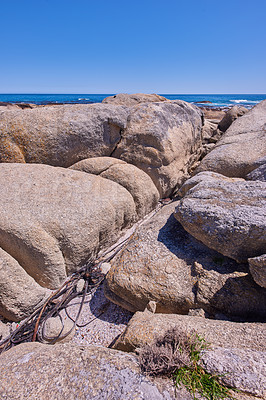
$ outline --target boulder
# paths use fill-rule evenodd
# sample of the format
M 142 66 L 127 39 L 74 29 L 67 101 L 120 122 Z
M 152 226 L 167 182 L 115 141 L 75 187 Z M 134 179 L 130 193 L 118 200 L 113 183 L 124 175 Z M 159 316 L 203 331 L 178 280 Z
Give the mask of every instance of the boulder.
M 240 264 L 208 248 L 188 234 L 172 215 L 178 202 L 176 201 L 165 206 L 154 216 L 140 226 L 125 248 L 110 261 L 112 266 L 106 278 L 105 293 L 108 298 L 115 303 L 131 311 L 143 311 L 150 301 L 154 301 L 156 305 L 156 312 L 186 314 L 192 309 L 202 308 L 205 312 L 214 317 L 221 313 L 230 317 L 252 318 L 265 318 L 266 302 L 265 290 L 257 285 L 250 276 L 247 264 Z
M 39 307 L 50 294 L 48 290 L 43 288 L 35 282 L 35 280 L 29 275 L 26 272 L 19 264 L 16 259 L 0 248 L 0 315 L 10 320 L 19 321 L 32 313 L 35 309 Z
M 262 157 L 264 158 L 258 161 L 263 162 L 264 162 L 262 165 L 255 169 L 246 176 L 246 179 L 251 180 L 257 180 L 261 181 L 266 182 L 266 157 Z
M 266 139 L 265 129 L 266 125 L 266 100 L 264 100 L 242 116 L 236 119 L 217 143 L 215 147 L 203 160 L 195 172 L 196 173 L 203 171 L 213 171 L 231 177 L 239 177 L 244 178 L 252 171 L 262 165 L 261 157 L 265 157 Z
M 72 344 L 60 344 L 53 346 L 36 343 L 25 343 L 17 346 L 4 353 L 0 357 L 0 399 L 16 400 L 14 399 L 43 400 L 49 398 L 56 399 L 105 400 L 109 399 L 124 400 L 140 399 L 145 400 L 192 400 L 192 396 L 183 389 L 174 390 L 171 380 L 150 379 L 142 374 L 135 356 L 110 349 L 90 346 L 80 346 Z
M 241 345 L 240 348 L 216 348 L 212 350 L 208 350 L 203 352 L 201 363 L 204 368 L 212 375 L 222 375 L 222 381 L 227 385 L 247 393 L 255 395 L 265 399 L 266 395 L 266 351 L 258 351 L 243 349 Z M 229 342 L 227 346 L 231 345 Z
M 158 102 L 143 103 L 130 107 L 119 105 L 103 104 L 61 105 L 20 110 L 22 109 L 8 110 L 0 114 L 0 162 L 42 163 L 57 166 L 68 167 L 86 158 L 105 156 L 110 156 L 124 160 L 140 168 L 150 176 L 159 191 L 161 196 L 168 197 L 182 180 L 190 165 L 200 158 L 201 136 L 201 131 L 203 119 L 202 113 L 197 107 L 183 101 L 156 101 Z
M 247 113 L 249 111 L 245 107 L 235 106 L 231 108 L 230 108 L 219 123 L 218 126 L 219 129 L 223 132 L 225 132 L 237 118 Z
M 249 264 L 249 268 L 255 282 L 260 286 L 266 288 L 266 253 L 262 255 L 257 257 L 251 258 L 248 259 Z
M 118 350 L 132 352 L 141 347 L 147 344 L 151 344 L 159 337 L 164 336 L 167 331 L 175 327 L 178 331 L 190 334 L 196 331 L 201 336 L 213 347 L 229 348 L 227 347 L 246 349 L 244 350 L 264 351 L 266 336 L 265 324 L 261 323 L 245 323 L 208 319 L 199 317 L 184 315 L 153 313 L 146 310 L 143 312 L 138 312 L 134 314 L 123 333 L 118 337 L 112 347 Z
M 128 164 L 126 162 L 112 157 L 106 157 L 94 157 L 87 159 L 82 160 L 76 163 L 69 167 L 71 169 L 88 173 L 90 174 L 99 175 L 104 172 L 109 168 L 115 165 L 124 165 Z
M 224 116 L 225 116 L 226 112 L 224 109 L 211 107 L 201 107 L 201 109 L 203 112 L 206 119 L 209 119 L 216 122 L 218 124 Z
M 240 262 L 246 262 L 248 258 L 255 257 L 265 253 L 266 247 L 266 217 L 265 213 L 266 203 L 266 183 L 258 181 L 246 181 L 239 179 L 231 179 L 219 174 L 211 172 L 203 172 L 188 180 L 180 190 L 180 194 L 184 196 L 178 204 L 175 213 L 175 217 L 189 233 L 209 247 L 216 250 L 224 255 L 232 258 Z
M 196 151 L 200 148 L 202 139 L 201 132 L 203 120 L 203 116 L 201 111 L 197 107 L 182 101 L 170 101 L 172 102 L 143 103 L 136 106 L 131 109 L 126 128 L 123 133 L 121 139 L 112 155 L 112 156 L 123 160 L 140 168 L 150 176 L 158 189 L 161 197 L 168 197 L 181 182 L 190 165 L 194 162 L 197 157 Z
M 77 104 L 75 105 L 63 105 L 44 107 L 38 107 L 31 109 L 8 110 L 0 114 L 0 162 L 6 162 L 41 163 L 59 166 L 67 167 L 80 160 L 91 157 L 110 155 L 121 138 L 121 132 L 126 126 L 129 110 L 128 108 L 121 106 L 115 106 L 108 104 Z
M 142 93 L 132 94 L 121 93 L 116 95 L 105 98 L 102 102 L 102 103 L 115 105 L 123 105 L 129 107 L 135 106 L 136 105 L 140 103 L 148 103 L 153 102 L 170 101 L 165 98 L 165 97 L 155 94 L 144 94 Z
M 132 195 L 122 186 L 108 179 L 78 171 L 45 165 L 17 164 L 1 163 L 0 168 L 0 183 L 2 192 L 0 200 L 1 209 L 0 224 L 0 245 L 2 249 L 1 258 L 3 265 L 1 269 L 1 284 L 3 289 L 0 296 L 7 296 L 11 305 L 9 309 L 14 311 L 17 306 L 21 310 L 16 312 L 16 319 L 23 313 L 29 304 L 35 305 L 41 301 L 46 292 L 36 284 L 53 289 L 59 287 L 66 277 L 82 266 L 91 256 L 95 256 L 99 250 L 115 242 L 124 229 L 132 225 L 138 218 L 134 201 Z M 17 280 L 12 279 L 16 270 Z
M 159 193 L 150 177 L 143 171 L 133 165 L 127 164 L 127 163 L 117 159 L 109 157 L 99 157 L 97 158 L 85 159 L 71 166 L 71 169 L 87 172 L 91 174 L 95 174 L 115 182 L 124 187 L 133 197 L 136 207 L 136 211 L 139 218 L 143 217 L 157 206 L 159 199 Z
M 266 337 L 265 324 L 261 323 L 239 323 L 227 321 L 212 320 L 204 318 L 170 314 L 153 314 L 146 309 L 144 312 L 138 312 L 133 316 L 125 330 L 116 340 L 112 347 L 118 350 L 130 352 L 136 351 L 147 344 L 151 345 L 155 340 L 165 335 L 167 331 L 174 328 L 181 334 L 192 334 L 195 332 L 203 338 L 209 346 L 201 355 L 201 363 L 208 372 L 214 374 L 226 374 L 222 378 L 223 382 L 232 387 L 263 397 L 265 388 L 266 367 L 265 362 L 265 343 Z

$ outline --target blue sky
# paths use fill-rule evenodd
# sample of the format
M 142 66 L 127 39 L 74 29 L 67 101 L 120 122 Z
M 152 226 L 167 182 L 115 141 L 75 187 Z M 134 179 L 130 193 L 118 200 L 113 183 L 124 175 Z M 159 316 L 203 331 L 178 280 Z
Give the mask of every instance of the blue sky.
M 0 61 L 0 93 L 116 93 L 120 92 L 195 93 L 266 93 L 266 0 L 225 0 L 221 1 L 209 0 L 128 0 L 0 0 L 0 28 L 1 38 Z

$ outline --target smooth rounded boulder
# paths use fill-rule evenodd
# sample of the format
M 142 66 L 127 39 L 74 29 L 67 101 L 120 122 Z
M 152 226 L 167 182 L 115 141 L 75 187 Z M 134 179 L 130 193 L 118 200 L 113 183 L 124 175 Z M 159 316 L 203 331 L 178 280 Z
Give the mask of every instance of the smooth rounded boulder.
M 45 107 L 36 107 L 32 109 L 20 109 L 0 111 L 0 162 L 42 163 L 57 166 L 68 167 L 84 159 L 105 156 L 114 157 L 125 161 L 138 167 L 150 176 L 162 197 L 167 197 L 173 193 L 176 187 L 182 183 L 185 175 L 192 164 L 199 159 L 201 154 L 203 115 L 199 108 L 183 101 L 167 101 L 161 100 L 155 95 L 147 95 L 148 98 L 152 96 L 152 102 L 145 102 L 146 95 L 142 95 L 139 103 L 130 106 L 106 104 L 95 104 L 61 105 Z
M 0 315 L 8 320 L 19 321 L 29 314 L 35 309 L 42 305 L 45 299 L 50 295 L 50 291 L 40 286 L 19 264 L 16 259 L 2 249 L 0 247 Z
M 216 173 L 210 172 L 202 172 L 187 181 L 180 190 L 180 194 L 184 196 L 177 205 L 175 213 L 176 218 L 191 235 L 202 242 L 207 246 L 239 262 L 246 262 L 248 258 L 255 257 L 265 253 L 266 247 L 266 183 L 259 181 L 246 181 L 242 179 L 232 179 Z
M 223 132 L 225 132 L 237 118 L 245 114 L 249 110 L 244 107 L 235 106 L 231 108 L 230 108 L 220 122 L 219 121 L 218 128 Z
M 250 172 L 264 164 L 263 157 L 265 157 L 266 141 L 266 101 L 265 99 L 242 116 L 236 119 L 217 143 L 215 147 L 202 161 L 195 173 L 206 171 L 211 171 L 219 173 L 229 177 L 236 177 L 245 178 Z
M 143 171 L 133 165 L 128 164 L 124 161 L 109 157 L 99 157 L 82 160 L 69 168 L 97 175 L 115 182 L 126 188 L 133 198 L 136 206 L 136 211 L 139 218 L 142 218 L 157 206 L 159 199 L 159 193 L 150 177 Z
M 184 180 L 184 176 L 197 157 L 196 151 L 201 147 L 202 141 L 203 114 L 197 107 L 185 102 L 179 100 L 168 102 L 146 103 L 139 104 L 131 109 L 126 128 L 112 156 L 118 158 L 136 166 L 144 171 L 151 177 L 159 192 L 161 197 L 167 197 L 172 194 L 175 188 Z
M 114 150 L 121 137 L 121 132 L 126 126 L 129 110 L 128 108 L 121 106 L 115 106 L 108 104 L 75 104 L 71 105 L 60 105 L 45 107 L 40 106 L 32 109 L 7 110 L 0 113 L 0 162 L 42 163 L 57 166 L 67 167 L 85 158 L 110 155 Z
M 113 96 L 106 97 L 102 102 L 102 103 L 115 105 L 122 105 L 130 107 L 134 106 L 140 103 L 158 102 L 165 101 L 170 101 L 165 98 L 165 97 L 155 94 L 146 94 L 142 93 L 130 94 L 124 93 L 120 93 Z
M 91 256 L 95 256 L 99 250 L 115 242 L 125 229 L 131 226 L 138 218 L 133 197 L 125 188 L 113 181 L 97 176 L 78 171 L 44 165 L 1 163 L 0 168 L 0 182 L 1 186 L 0 247 L 5 252 L 1 259 L 8 270 L 1 268 L 1 285 L 8 285 L 4 293 L 22 303 L 25 296 L 26 303 L 18 306 L 23 311 L 30 300 L 31 296 L 34 297 L 33 305 L 40 301 L 43 294 L 34 296 L 34 290 L 35 281 L 42 286 L 52 289 L 56 288 L 64 281 L 67 276 L 82 266 Z M 24 288 L 24 296 L 17 295 L 16 285 L 9 278 L 12 268 L 21 279 L 25 274 L 24 283 L 19 292 Z M 34 281 L 27 281 L 26 272 Z M 27 284 L 32 295 L 27 294 Z

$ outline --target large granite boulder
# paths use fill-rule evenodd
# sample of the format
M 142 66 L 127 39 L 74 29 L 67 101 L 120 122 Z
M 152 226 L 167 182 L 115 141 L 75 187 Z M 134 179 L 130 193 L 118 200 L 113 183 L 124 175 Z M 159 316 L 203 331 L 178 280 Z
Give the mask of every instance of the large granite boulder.
M 196 173 L 207 170 L 212 171 L 231 177 L 240 177 L 245 178 L 250 172 L 264 164 L 262 157 L 265 157 L 266 139 L 266 100 L 264 100 L 242 116 L 236 119 L 217 143 L 215 147 L 203 160 L 200 165 L 196 170 Z
M 107 97 L 102 101 L 102 103 L 115 105 L 123 105 L 129 107 L 135 106 L 136 105 L 140 103 L 158 102 L 165 101 L 170 101 L 165 98 L 165 97 L 155 94 L 145 94 L 141 93 L 131 94 L 121 93 L 116 95 Z
M 144 103 L 132 108 L 128 119 L 127 126 L 118 145 L 112 155 L 115 157 L 137 166 L 145 172 L 151 177 L 162 197 L 168 197 L 182 180 L 190 165 L 197 159 L 196 151 L 201 147 L 202 137 L 201 133 L 203 121 L 203 116 L 201 111 L 197 107 L 182 101 L 172 101 L 170 102 Z
M 154 301 L 157 307 L 156 312 L 186 314 L 193 309 L 202 309 L 213 317 L 217 317 L 221 313 L 232 317 L 237 316 L 244 318 L 264 318 L 266 307 L 266 294 L 264 289 L 259 287 L 250 276 L 247 264 L 240 264 L 210 249 L 195 239 L 185 231 L 181 224 L 174 218 L 173 213 L 178 203 L 177 200 L 171 204 L 164 206 L 159 212 L 140 227 L 127 245 L 111 262 L 112 266 L 106 278 L 105 294 L 112 301 L 131 311 L 143 311 L 150 301 Z
M 9 320 L 21 320 L 33 310 L 42 304 L 49 295 L 49 291 L 37 284 L 35 280 L 20 266 L 16 259 L 11 256 L 0 247 L 0 315 Z
M 11 349 L 0 356 L 0 398 L 11 400 L 43 400 L 52 399 L 105 400 L 111 399 L 120 400 L 192 400 L 192 396 L 183 389 L 174 390 L 172 380 L 152 380 L 142 374 L 135 356 L 110 349 L 90 346 L 78 346 L 73 344 L 45 345 L 37 343 L 25 343 Z
M 142 210 L 140 202 L 136 205 L 131 193 L 125 188 L 112 180 L 79 171 L 44 165 L 1 163 L 0 168 L 0 180 L 1 190 L 0 205 L 1 209 L 0 224 L 0 256 L 2 267 L 0 271 L 0 281 L 1 291 L 0 295 L 1 313 L 9 319 L 20 319 L 22 314 L 33 312 L 31 306 L 37 306 L 45 295 L 45 290 L 38 285 L 52 289 L 57 288 L 67 276 L 82 266 L 90 256 L 95 256 L 99 250 L 115 242 L 125 229 L 131 226 L 142 215 L 155 204 L 154 199 L 158 194 L 154 186 L 152 193 L 148 194 L 148 184 L 146 183 L 145 203 Z M 14 275 L 18 278 L 13 279 Z
M 133 165 L 128 164 L 121 160 L 110 157 L 98 157 L 82 160 L 70 167 L 72 169 L 97 175 L 115 182 L 126 188 L 133 198 L 136 206 L 136 211 L 139 218 L 143 217 L 153 209 L 155 208 L 159 200 L 159 193 L 150 177 L 143 171 Z
M 246 261 L 250 257 L 255 257 L 264 253 L 266 249 L 266 217 L 265 213 L 266 205 L 266 186 L 265 182 L 255 181 L 245 181 L 242 179 L 232 179 L 216 173 L 210 172 L 202 172 L 187 181 L 180 190 L 180 194 L 184 196 L 180 201 L 176 208 L 175 217 L 189 233 L 209 247 L 218 251 L 224 255 L 232 258 L 240 262 Z
M 89 157 L 110 155 L 115 148 L 121 137 L 121 132 L 126 126 L 129 109 L 122 106 L 114 106 L 107 104 L 94 104 L 86 105 L 62 105 L 46 107 L 37 107 L 33 109 L 17 110 L 10 110 L 0 113 L 0 162 L 15 162 L 38 163 L 51 164 L 49 165 L 67 167 L 78 161 Z
M 124 331 L 116 340 L 112 347 L 118 350 L 132 352 L 136 349 L 142 347 L 147 344 L 151 344 L 159 337 L 164 336 L 167 331 L 175 327 L 178 331 L 190 334 L 196 332 L 208 342 L 212 347 L 233 348 L 240 348 L 248 350 L 261 351 L 265 351 L 266 332 L 264 323 L 245 323 L 208 319 L 200 317 L 184 315 L 152 313 L 146 310 L 142 312 L 135 313 Z
M 158 101 L 157 96 L 153 95 L 157 102 L 147 102 L 129 107 L 122 105 L 101 104 L 81 105 L 62 105 L 21 110 L 17 109 L 0 112 L 0 162 L 42 163 L 57 166 L 68 167 L 79 161 L 87 158 L 103 156 L 110 156 L 124 160 L 140 168 L 150 176 L 162 196 L 168 197 L 183 179 L 190 165 L 199 158 L 202 139 L 201 131 L 203 120 L 202 112 L 195 106 L 181 101 Z
M 266 397 L 266 351 L 256 351 L 244 349 L 240 346 L 239 348 L 231 348 L 231 344 L 227 343 L 229 348 L 217 348 L 205 351 L 202 356 L 201 364 L 211 375 L 221 375 L 224 383 L 230 387 L 236 388 L 244 392 L 258 396 L 264 400 Z
M 155 340 L 164 336 L 168 330 L 175 328 L 181 334 L 192 334 L 195 332 L 201 336 L 211 346 L 201 354 L 201 363 L 209 373 L 222 375 L 223 382 L 230 386 L 255 395 L 263 397 L 265 393 L 266 365 L 266 356 L 265 347 L 266 335 L 265 324 L 261 323 L 238 323 L 226 321 L 213 320 L 197 317 L 169 314 L 154 314 L 145 309 L 145 312 L 137 312 L 130 321 L 124 332 L 119 336 L 113 346 L 115 349 L 132 352 L 148 344 L 151 345 Z
M 243 115 L 248 112 L 248 111 L 249 110 L 244 107 L 234 106 L 228 111 L 227 112 L 220 122 L 219 121 L 218 128 L 223 132 L 225 132 L 237 118 Z

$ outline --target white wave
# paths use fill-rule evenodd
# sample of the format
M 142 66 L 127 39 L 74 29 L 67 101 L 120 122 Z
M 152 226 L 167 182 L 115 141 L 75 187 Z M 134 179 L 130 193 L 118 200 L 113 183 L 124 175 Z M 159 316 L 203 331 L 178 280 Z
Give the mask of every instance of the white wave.
M 230 102 L 240 103 L 247 102 L 249 101 L 245 99 L 241 99 L 239 100 L 230 100 Z
M 78 98 L 78 101 L 85 100 L 91 100 L 88 98 Z
M 241 100 L 230 100 L 230 102 L 239 103 L 252 103 L 257 104 L 261 101 L 254 101 L 243 99 L 239 99 Z

